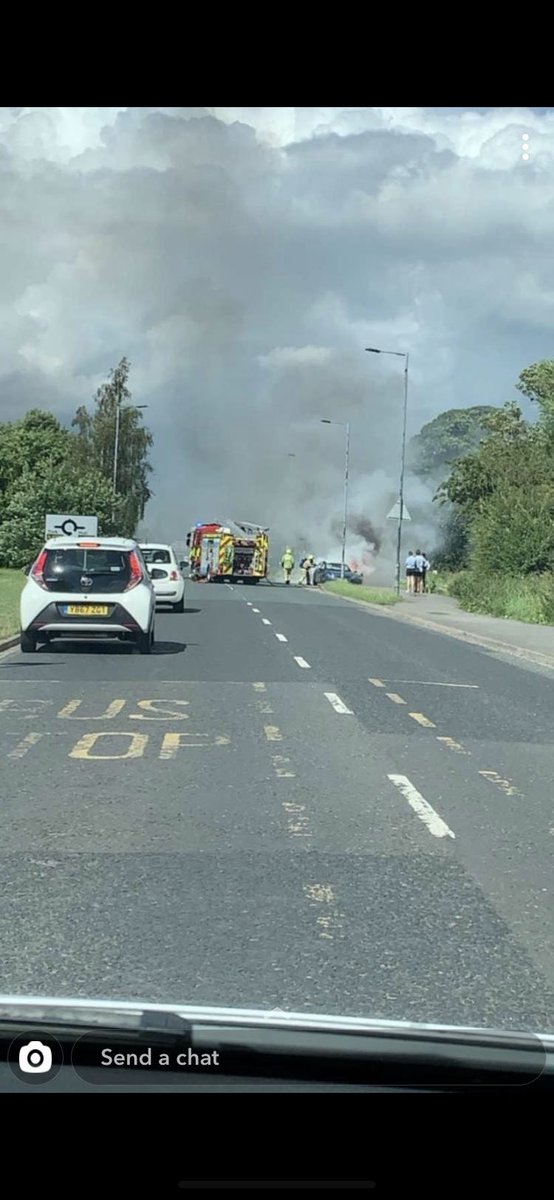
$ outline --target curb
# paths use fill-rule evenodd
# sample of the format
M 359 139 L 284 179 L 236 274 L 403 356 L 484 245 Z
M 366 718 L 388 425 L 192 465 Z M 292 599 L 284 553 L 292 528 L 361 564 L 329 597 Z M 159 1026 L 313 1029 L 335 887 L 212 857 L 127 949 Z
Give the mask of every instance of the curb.
M 540 652 L 513 646 L 500 640 L 458 629 L 454 629 L 433 621 L 399 612 L 396 606 L 392 608 L 376 605 L 349 597 L 339 596 L 331 592 L 325 593 L 337 600 L 355 604 L 360 609 L 369 610 L 371 613 L 417 625 L 421 628 L 440 633 L 458 640 L 493 650 L 501 651 L 515 658 L 523 659 L 536 665 L 554 669 L 554 656 L 544 655 Z
M 19 635 L 16 635 L 0 640 L 0 653 L 13 647 L 19 644 Z

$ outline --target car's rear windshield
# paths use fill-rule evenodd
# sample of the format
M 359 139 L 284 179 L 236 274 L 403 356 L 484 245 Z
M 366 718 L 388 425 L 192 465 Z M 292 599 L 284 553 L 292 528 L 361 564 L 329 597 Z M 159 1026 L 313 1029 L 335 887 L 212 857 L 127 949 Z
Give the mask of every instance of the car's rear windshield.
M 128 551 L 101 548 L 95 549 L 72 547 L 61 547 L 48 550 L 43 573 L 45 583 L 50 590 L 73 591 L 116 591 L 125 587 L 130 577 L 130 568 Z
M 152 563 L 170 563 L 172 560 L 170 551 L 167 549 L 152 547 L 147 547 L 141 546 L 141 552 L 145 562 L 149 564 Z

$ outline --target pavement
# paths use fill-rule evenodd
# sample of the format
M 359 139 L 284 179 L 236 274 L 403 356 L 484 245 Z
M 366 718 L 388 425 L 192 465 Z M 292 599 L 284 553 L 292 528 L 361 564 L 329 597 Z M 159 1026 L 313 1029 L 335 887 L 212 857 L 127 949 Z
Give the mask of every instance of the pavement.
M 142 657 L 123 644 L 55 643 L 25 657 L 16 646 L 0 655 L 0 787 L 3 813 L 2 864 L 4 901 L 0 915 L 2 992 L 262 1007 L 549 1031 L 554 1030 L 554 908 L 552 886 L 554 749 L 551 742 L 554 683 L 550 666 L 451 637 L 441 599 L 433 595 L 408 601 L 415 620 L 360 606 L 319 590 L 279 586 L 189 585 L 185 614 L 157 613 L 155 654 Z

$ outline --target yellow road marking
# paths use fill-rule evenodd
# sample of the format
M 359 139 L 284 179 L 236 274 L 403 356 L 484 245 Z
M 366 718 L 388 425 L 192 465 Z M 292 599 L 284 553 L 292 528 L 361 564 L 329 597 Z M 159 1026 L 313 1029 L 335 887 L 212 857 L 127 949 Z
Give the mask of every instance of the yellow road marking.
M 388 692 L 390 693 L 386 693 L 387 697 L 392 701 L 397 704 L 405 705 L 406 701 L 400 696 L 396 693 Z
M 90 721 L 93 720 L 112 719 L 120 713 L 127 702 L 123 699 L 117 699 L 111 702 L 103 713 L 98 716 L 82 716 L 74 717 L 73 714 L 79 709 L 83 702 L 82 699 L 72 699 L 57 713 L 57 717 L 60 718 Z
M 291 759 L 287 757 L 279 755 L 274 755 L 272 760 L 276 775 L 279 777 L 286 777 L 291 778 L 296 777 L 296 773 L 287 768 L 289 767 Z
M 437 736 L 437 740 L 445 744 L 447 747 L 455 752 L 470 756 L 471 752 L 453 739 L 446 736 Z
M 179 732 L 168 732 L 164 736 L 159 756 L 160 759 L 167 760 L 175 758 L 179 750 L 188 747 L 195 746 L 218 745 L 226 745 L 230 744 L 230 738 L 224 735 L 217 735 L 209 740 L 212 735 L 206 734 L 199 734 Z
M 271 741 L 282 740 L 282 734 L 277 726 L 269 725 L 265 725 L 264 730 L 266 738 Z
M 436 725 L 423 714 L 421 713 L 410 712 L 409 716 L 423 726 L 432 728 L 436 728 Z
M 169 701 L 157 699 L 150 700 L 141 700 L 137 702 L 137 707 L 142 708 L 145 712 L 129 714 L 129 719 L 161 720 L 174 719 L 188 719 L 189 714 L 166 708 L 154 708 L 153 705 L 159 705 L 172 704 L 186 706 L 190 706 L 190 701 L 186 700 L 173 700 Z M 155 715 L 144 715 L 144 713 L 149 714 Z
M 522 793 L 518 791 L 510 780 L 502 778 L 496 771 L 490 770 L 480 770 L 479 773 L 490 782 L 499 786 L 504 793 L 509 796 L 522 796 Z
M 375 687 L 384 688 L 385 685 L 384 682 L 379 679 L 375 678 L 369 678 L 368 682 L 372 683 Z
M 38 732 L 36 733 L 33 732 L 28 734 L 15 746 L 13 750 L 8 753 L 7 757 L 14 758 L 20 758 L 27 754 L 30 749 L 41 740 L 45 733 Z
M 141 757 L 144 753 L 148 740 L 148 735 L 127 732 L 117 733 L 111 732 L 100 732 L 84 734 L 69 753 L 69 757 L 80 759 L 106 760 L 131 759 Z M 126 752 L 122 754 L 95 754 L 91 752 L 100 738 L 123 738 L 130 739 Z

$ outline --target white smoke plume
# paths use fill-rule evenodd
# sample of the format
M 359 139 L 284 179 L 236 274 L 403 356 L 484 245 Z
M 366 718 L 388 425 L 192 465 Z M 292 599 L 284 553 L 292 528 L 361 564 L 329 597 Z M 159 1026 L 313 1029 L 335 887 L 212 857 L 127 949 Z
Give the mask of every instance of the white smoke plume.
M 154 435 L 154 498 L 145 515 L 149 536 L 180 542 L 195 521 L 239 518 L 270 526 L 273 557 L 278 561 L 286 543 L 329 557 L 338 555 L 343 507 L 344 427 L 320 424 L 322 418 L 351 423 L 350 512 L 370 520 L 382 536 L 374 551 L 350 528 L 348 554 L 376 578 L 394 578 L 395 526 L 385 518 L 398 497 L 402 403 L 402 359 L 366 354 L 364 346 L 410 352 L 409 436 L 444 409 L 482 403 L 503 404 L 524 365 L 550 355 L 554 309 L 554 112 L 526 109 L 5 108 L 0 111 L 0 224 L 2 259 L 0 278 L 0 417 L 10 420 L 32 406 L 48 407 L 67 422 L 124 354 L 131 362 L 131 389 Z M 429 549 L 436 518 L 430 494 L 408 475 L 404 499 L 413 518 L 404 535 Z M 521 159 L 521 133 L 530 134 L 530 159 Z

